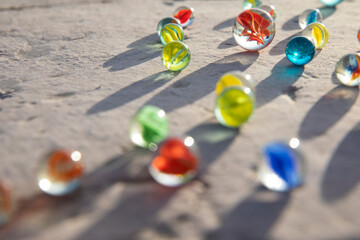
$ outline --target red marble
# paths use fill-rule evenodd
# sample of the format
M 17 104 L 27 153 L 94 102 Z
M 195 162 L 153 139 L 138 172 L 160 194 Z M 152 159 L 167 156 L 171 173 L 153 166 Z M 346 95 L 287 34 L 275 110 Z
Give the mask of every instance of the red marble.
M 190 9 L 183 9 L 179 10 L 176 14 L 175 12 L 174 17 L 178 19 L 182 25 L 183 24 L 186 23 L 190 18 L 192 14 L 192 10 Z
M 170 138 L 165 141 L 161 146 L 159 151 L 159 155 L 155 157 L 152 163 L 152 166 L 159 171 L 163 173 L 170 174 L 174 174 L 183 175 L 191 171 L 196 171 L 198 164 L 198 159 L 191 151 L 188 147 L 184 145 L 183 140 L 175 138 Z

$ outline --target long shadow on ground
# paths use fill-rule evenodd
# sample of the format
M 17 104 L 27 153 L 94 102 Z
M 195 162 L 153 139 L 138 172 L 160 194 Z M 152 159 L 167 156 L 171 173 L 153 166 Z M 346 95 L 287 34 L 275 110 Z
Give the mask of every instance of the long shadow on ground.
M 112 72 L 123 70 L 130 67 L 135 66 L 160 56 L 160 52 L 162 45 L 159 41 L 159 38 L 157 34 L 158 33 L 154 33 L 134 42 L 127 46 L 130 49 L 118 55 L 113 57 L 105 62 L 103 65 L 104 68 L 109 68 L 109 71 Z
M 105 211 L 103 215 L 81 233 L 76 239 L 132 239 L 143 227 L 152 226 L 157 212 L 165 206 L 178 190 L 179 188 L 174 189 L 163 187 L 153 181 L 148 171 L 149 162 L 153 156 L 150 152 L 143 149 L 135 148 L 127 150 L 124 154 L 116 156 L 110 159 L 103 165 L 84 177 L 82 190 L 72 195 L 59 198 L 48 196 L 42 193 L 25 199 L 20 199 L 19 208 L 11 223 L 6 228 L 1 229 L 0 236 L 5 239 L 21 239 L 28 237 L 36 236 L 44 230 L 55 226 L 63 221 L 85 216 L 88 212 L 96 211 L 96 202 L 108 189 L 119 183 L 124 183 L 123 188 L 119 197 L 119 202 Z M 192 136 L 198 144 L 202 160 L 202 166 L 198 180 L 201 180 L 202 175 L 208 166 L 217 159 L 220 154 L 224 152 L 238 134 L 238 130 L 225 128 L 218 124 L 205 122 L 189 130 L 187 134 Z
M 242 52 L 225 57 L 222 59 L 188 75 L 166 88 L 149 100 L 146 104 L 154 105 L 164 109 L 165 111 L 169 112 L 177 108 L 193 102 L 208 94 L 214 90 L 216 82 L 221 75 L 222 74 L 228 71 L 238 70 L 243 71 L 252 65 L 260 54 L 256 52 Z M 135 82 L 105 98 L 91 107 L 87 112 L 88 115 L 111 110 L 130 102 L 160 87 L 179 74 L 179 72 L 174 73 L 169 71 L 165 71 L 153 75 L 139 81 Z M 191 88 L 187 88 L 191 85 Z
M 298 134 L 300 138 L 305 139 L 311 139 L 315 137 L 323 134 L 329 129 L 345 115 L 351 108 L 355 103 L 359 94 L 359 88 L 351 88 L 343 86 L 337 86 L 322 97 L 321 97 L 309 111 L 301 123 L 300 128 Z
M 257 108 L 259 108 L 266 104 L 270 102 L 279 96 L 283 94 L 289 95 L 292 99 L 296 99 L 296 92 L 298 89 L 292 86 L 301 76 L 304 70 L 304 66 L 297 66 L 292 64 L 288 61 L 286 57 L 276 64 L 272 70 L 271 75 L 259 83 L 256 87 L 256 100 Z
M 285 54 L 285 51 L 287 43 L 295 36 L 300 34 L 300 32 L 299 32 L 292 35 L 287 38 L 282 40 L 279 42 L 274 46 L 270 49 L 269 54 L 273 56 L 284 54 Z
M 272 192 L 260 186 L 253 190 L 252 194 L 237 206 L 222 217 L 221 220 L 220 227 L 208 233 L 204 239 L 215 240 L 225 239 L 229 240 L 246 239 L 266 239 L 269 232 L 285 208 L 290 199 L 290 193 L 282 193 Z
M 126 87 L 123 88 L 102 100 L 91 107 L 86 113 L 88 115 L 111 110 L 119 107 L 134 100 L 147 94 L 160 87 L 175 77 L 180 73 L 178 72 L 163 71 L 150 76 L 143 79 L 135 82 Z
M 213 31 L 214 30 L 218 31 L 223 29 L 226 28 L 231 27 L 233 25 L 235 18 L 235 17 L 228 19 L 220 23 L 213 27 Z
M 221 49 L 225 49 L 237 46 L 237 44 L 234 38 L 235 37 L 231 37 L 227 39 L 220 43 L 218 47 L 216 48 Z
M 107 239 L 136 239 L 137 232 L 146 227 L 152 228 L 156 231 L 162 231 L 162 235 L 167 234 L 169 238 L 176 236 L 176 232 L 172 230 L 170 226 L 163 223 L 158 223 L 154 222 L 156 213 L 165 206 L 178 190 L 180 188 L 166 188 L 154 183 L 146 183 L 141 186 L 126 186 L 123 194 L 124 198 L 122 198 L 114 209 L 113 209 L 85 231 L 76 239 L 97 239 L 101 237 Z M 188 131 L 187 134 L 193 137 L 198 146 L 202 162 L 202 167 L 198 179 L 201 179 L 202 174 L 209 165 L 218 158 L 219 155 L 226 150 L 238 133 L 237 130 L 226 128 L 214 123 L 203 123 Z M 143 166 L 148 166 L 148 163 Z
M 255 62 L 259 55 L 259 52 L 241 52 L 226 57 L 216 62 L 210 64 L 180 79 L 157 94 L 145 103 L 145 105 L 155 105 L 165 110 L 166 112 L 170 112 L 178 108 L 194 102 L 214 91 L 216 83 L 221 75 L 227 72 L 236 70 L 243 71 L 250 67 Z
M 54 197 L 41 193 L 35 195 L 28 198 L 19 199 L 18 208 L 14 216 L 9 223 L 0 232 L 0 239 L 22 239 L 34 236 L 47 229 L 65 220 L 75 218 L 81 215 L 95 210 L 93 205 L 98 196 L 102 195 L 104 191 L 118 182 L 127 183 L 131 185 L 140 185 L 148 183 L 152 183 L 151 177 L 147 170 L 148 161 L 150 157 L 148 152 L 142 149 L 134 148 L 121 155 L 115 157 L 111 159 L 103 166 L 83 177 L 83 187 L 78 191 L 70 195 L 62 197 Z
M 358 122 L 353 128 L 345 137 L 338 146 L 330 160 L 321 183 L 321 195 L 323 199 L 327 202 L 333 202 L 339 200 L 343 197 L 351 193 L 352 190 L 359 184 L 360 180 L 360 149 L 359 145 L 360 141 L 360 122 Z

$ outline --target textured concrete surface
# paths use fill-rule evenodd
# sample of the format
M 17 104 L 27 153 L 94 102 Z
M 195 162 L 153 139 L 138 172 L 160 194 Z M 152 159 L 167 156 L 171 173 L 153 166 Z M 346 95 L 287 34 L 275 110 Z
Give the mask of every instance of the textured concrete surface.
M 360 239 L 360 210 L 359 197 L 360 163 L 360 125 L 359 88 L 340 87 L 333 73 L 336 62 L 342 55 L 358 51 L 360 47 L 355 35 L 360 25 L 360 0 L 345 1 L 335 8 L 325 8 L 317 1 L 308 0 L 300 1 L 274 0 L 277 11 L 277 33 L 272 44 L 260 52 L 245 52 L 231 38 L 231 27 L 234 17 L 241 12 L 242 1 L 159 1 L 123 0 L 85 1 L 1 0 L 0 5 L 0 151 L 1 160 L 0 178 L 12 186 L 18 205 L 12 222 L 0 230 L 0 239 L 278 239 Z M 168 111 L 172 135 L 192 134 L 198 142 L 202 157 L 202 170 L 198 178 L 182 188 L 170 189 L 157 185 L 145 171 L 152 154 L 134 147 L 128 137 L 129 118 L 144 104 L 156 105 Z M 264 143 L 276 139 L 286 139 L 294 136 L 301 137 L 307 166 L 306 183 L 300 188 L 288 194 L 273 193 L 260 186 L 253 169 L 260 160 L 259 150 Z M 233 70 L 240 70 L 252 75 L 256 83 L 258 107 L 252 120 L 237 131 L 220 127 L 213 114 L 215 81 L 224 73 Z M 57 146 L 81 150 L 87 170 L 82 191 L 72 196 L 61 198 L 52 198 L 41 193 L 36 184 L 36 170 L 44 154 Z M 195 22 L 185 31 L 186 41 L 192 53 L 191 64 L 179 74 L 171 74 L 161 65 L 160 56 L 161 44 L 156 33 L 156 23 L 182 5 L 188 5 L 196 9 Z M 303 10 L 313 7 L 322 8 L 330 35 L 329 42 L 313 61 L 304 67 L 295 67 L 285 58 L 284 49 L 289 39 L 300 32 L 296 18 Z

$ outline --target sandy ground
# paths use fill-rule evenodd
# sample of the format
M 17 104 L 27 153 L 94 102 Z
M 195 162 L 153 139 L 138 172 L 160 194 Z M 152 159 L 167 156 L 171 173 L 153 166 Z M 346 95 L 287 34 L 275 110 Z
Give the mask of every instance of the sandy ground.
M 333 73 L 336 62 L 342 55 L 360 50 L 355 36 L 360 25 L 360 0 L 344 1 L 336 9 L 325 8 L 317 1 L 308 0 L 300 1 L 272 0 L 277 9 L 277 33 L 271 45 L 259 52 L 247 52 L 238 47 L 231 36 L 231 27 L 234 17 L 241 12 L 242 1 L 167 1 L 115 0 L 91 1 L 81 0 L 49 1 L 1 0 L 0 5 L 0 150 L 1 161 L 0 177 L 11 186 L 18 203 L 18 209 L 12 222 L 0 230 L 0 239 L 88 239 L 328 239 L 360 239 L 360 210 L 359 197 L 360 163 L 360 123 L 359 88 L 340 87 Z M 198 178 L 181 188 L 171 189 L 160 186 L 153 181 L 146 170 L 152 154 L 134 147 L 128 136 L 129 117 L 145 104 L 157 105 L 168 112 L 172 135 L 191 134 L 198 142 L 202 157 L 202 170 Z M 261 187 L 254 172 L 254 167 L 261 160 L 260 149 L 266 142 L 277 139 L 287 139 L 296 136 L 301 139 L 307 166 L 306 181 L 303 187 L 286 194 L 274 193 Z M 233 70 L 240 70 L 252 75 L 257 84 L 257 109 L 251 122 L 244 124 L 239 131 L 221 127 L 214 118 L 215 85 L 221 74 Z M 46 153 L 57 146 L 80 150 L 83 154 L 87 170 L 82 190 L 75 195 L 63 198 L 53 198 L 41 193 L 37 186 L 36 175 L 39 162 Z M 169 16 L 180 5 L 187 5 L 196 9 L 195 22 L 185 32 L 185 41 L 193 53 L 190 65 L 178 74 L 169 73 L 162 65 L 160 58 L 161 44 L 156 33 L 156 25 L 161 18 Z M 322 8 L 330 35 L 329 42 L 313 61 L 304 67 L 294 67 L 285 57 L 284 50 L 289 39 L 300 32 L 297 22 L 298 15 L 304 10 L 313 7 Z

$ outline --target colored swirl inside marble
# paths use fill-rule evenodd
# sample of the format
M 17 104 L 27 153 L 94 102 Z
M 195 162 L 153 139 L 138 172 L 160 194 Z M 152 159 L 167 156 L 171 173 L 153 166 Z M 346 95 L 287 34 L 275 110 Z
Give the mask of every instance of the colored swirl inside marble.
M 337 62 L 336 66 L 335 73 L 337 77 L 341 83 L 347 86 L 356 86 L 360 85 L 360 56 L 357 54 L 349 54 L 344 56 Z
M 247 41 L 256 41 L 258 45 L 263 44 L 265 43 L 264 39 L 265 37 L 270 35 L 271 33 L 267 28 L 270 26 L 271 22 L 264 18 L 260 15 L 254 12 L 249 11 L 245 11 L 237 17 L 237 21 L 245 28 L 242 32 L 243 37 L 244 36 L 248 36 L 249 37 Z
M 321 23 L 311 23 L 313 24 L 309 24 L 302 32 L 302 35 L 310 40 L 314 43 L 316 49 L 320 49 L 324 47 L 328 41 L 329 35 L 328 31 L 325 26 Z
M 174 16 L 176 18 L 180 21 L 181 24 L 183 24 L 187 22 L 191 17 L 193 13 L 194 12 L 190 9 L 181 9 L 175 13 Z
M 196 171 L 198 166 L 198 160 L 197 158 L 180 139 L 171 138 L 173 139 L 169 139 L 163 143 L 159 152 L 159 155 L 155 157 L 152 164 L 154 168 L 163 173 L 170 174 L 183 175 L 190 171 Z
M 299 143 L 299 139 L 292 139 L 289 144 L 282 142 L 272 142 L 265 145 L 262 150 L 264 159 L 264 162 L 260 166 L 258 170 L 258 176 L 261 182 L 268 188 L 275 191 L 287 191 L 297 187 L 302 184 L 303 178 L 303 168 L 304 170 L 303 162 L 301 156 L 298 152 L 297 146 L 291 145 L 291 141 L 297 140 L 297 143 Z
M 166 24 L 161 30 L 160 37 L 161 42 L 165 45 L 170 42 L 175 41 L 183 41 L 184 37 L 184 33 L 182 28 L 180 25 L 172 23 L 168 23 L 170 24 Z
M 83 165 L 80 163 L 76 163 L 71 157 L 71 153 L 64 151 L 58 151 L 53 154 L 49 159 L 49 161 L 48 171 L 50 177 L 59 181 L 70 181 L 75 178 L 77 178 L 83 174 Z
M 319 22 L 317 23 L 321 23 L 323 19 L 323 17 L 319 9 L 313 8 L 311 9 L 307 9 L 300 14 L 299 17 L 299 25 L 301 29 L 305 29 L 305 27 L 312 23 Z
M 164 48 L 162 52 L 162 59 L 164 66 L 168 69 L 172 71 L 179 71 L 183 69 L 189 64 L 191 56 L 190 50 L 188 48 L 184 43 L 176 41 L 167 44 Z
M 247 50 L 255 51 L 263 49 L 271 43 L 275 35 L 276 30 L 275 27 L 275 23 L 273 19 L 268 12 L 262 9 L 258 8 L 252 8 L 244 11 L 238 15 L 234 22 L 233 27 L 233 35 L 237 43 L 243 48 Z

